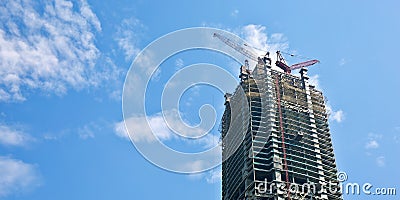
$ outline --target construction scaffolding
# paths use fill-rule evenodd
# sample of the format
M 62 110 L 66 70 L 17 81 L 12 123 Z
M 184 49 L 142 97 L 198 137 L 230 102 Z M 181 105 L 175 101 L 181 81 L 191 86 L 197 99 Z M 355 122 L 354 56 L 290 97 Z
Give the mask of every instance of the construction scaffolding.
M 222 120 L 221 134 L 223 151 L 222 176 L 222 196 L 223 200 L 242 199 L 301 199 L 321 199 L 338 200 L 342 199 L 337 178 L 337 172 L 328 123 L 328 117 L 323 94 L 313 86 L 309 84 L 307 69 L 300 69 L 301 77 L 273 70 L 270 63 L 265 64 L 260 62 L 252 72 L 243 66 L 240 75 L 241 80 L 240 84 L 234 93 L 225 95 L 225 110 Z M 316 192 L 309 189 L 301 191 L 292 191 L 287 188 L 306 184 L 312 185 L 319 189 L 324 185 L 329 185 L 331 190 L 323 189 Z M 287 189 L 282 192 L 280 188 L 274 186 L 284 185 Z M 244 90 L 244 95 L 239 92 Z M 263 190 L 259 191 L 262 184 Z

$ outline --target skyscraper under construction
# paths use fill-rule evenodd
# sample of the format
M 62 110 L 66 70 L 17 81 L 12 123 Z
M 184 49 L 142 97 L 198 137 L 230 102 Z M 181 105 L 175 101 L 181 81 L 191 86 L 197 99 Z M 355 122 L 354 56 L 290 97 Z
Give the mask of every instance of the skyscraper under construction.
M 328 122 L 328 117 L 323 94 L 309 83 L 309 79 L 306 68 L 302 68 L 299 76 L 273 69 L 269 58 L 263 61 L 260 59 L 254 70 L 250 71 L 247 67 L 242 66 L 240 75 L 241 81 L 234 93 L 225 95 L 225 110 L 222 120 L 221 134 L 222 140 L 222 200 L 248 199 L 326 199 L 333 200 L 342 199 L 337 178 L 337 171 Z

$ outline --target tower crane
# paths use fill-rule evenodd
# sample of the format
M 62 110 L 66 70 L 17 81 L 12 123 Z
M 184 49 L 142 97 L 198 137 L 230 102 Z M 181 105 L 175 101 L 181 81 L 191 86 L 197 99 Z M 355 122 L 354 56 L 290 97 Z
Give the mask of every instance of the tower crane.
M 257 62 L 264 64 L 266 64 L 266 60 L 271 61 L 269 57 L 269 52 L 267 52 L 263 59 L 262 59 L 249 50 L 244 48 L 237 43 L 223 35 L 216 33 L 215 32 L 212 36 L 217 38 L 223 42 L 227 45 L 234 49 L 248 58 Z M 297 69 L 310 66 L 320 62 L 319 61 L 315 59 L 306 61 L 304 62 L 297 63 L 290 66 L 288 66 L 280 51 L 276 51 L 277 56 L 277 60 L 274 64 L 283 70 L 287 73 L 291 73 L 291 71 Z M 248 47 L 250 45 L 244 44 Z
M 213 36 L 219 39 L 227 45 L 234 49 L 248 58 L 252 59 L 250 60 L 258 61 L 258 56 L 255 55 L 250 51 L 242 47 L 232 40 L 220 34 L 216 33 L 214 33 Z
M 319 63 L 319 61 L 315 59 L 306 61 L 304 62 L 297 63 L 290 66 L 287 65 L 285 60 L 282 55 L 280 51 L 278 51 L 276 52 L 277 56 L 277 60 L 275 64 L 282 69 L 287 73 L 291 73 L 291 70 L 299 69 L 305 67 L 307 67 L 313 65 L 317 63 Z

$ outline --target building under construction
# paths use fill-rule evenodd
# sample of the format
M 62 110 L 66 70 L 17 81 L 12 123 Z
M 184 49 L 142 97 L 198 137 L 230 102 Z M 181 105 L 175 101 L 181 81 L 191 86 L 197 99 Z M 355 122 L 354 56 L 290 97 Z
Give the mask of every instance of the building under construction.
M 313 86 L 309 84 L 309 79 L 306 68 L 302 68 L 298 76 L 272 69 L 270 58 L 263 61 L 260 59 L 254 70 L 250 71 L 247 67 L 242 67 L 240 76 L 241 80 L 239 85 L 234 93 L 225 95 L 225 110 L 222 120 L 221 134 L 222 140 L 222 200 L 248 199 L 326 199 L 333 200 L 342 199 L 337 178 L 337 171 L 328 122 L 328 117 L 323 94 Z

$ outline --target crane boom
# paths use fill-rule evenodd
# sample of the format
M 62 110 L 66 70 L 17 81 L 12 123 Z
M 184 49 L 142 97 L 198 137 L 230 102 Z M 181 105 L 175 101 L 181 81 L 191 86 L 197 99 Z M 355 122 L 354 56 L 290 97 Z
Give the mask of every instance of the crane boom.
M 226 44 L 234 49 L 245 56 L 251 59 L 251 60 L 258 61 L 258 56 L 255 55 L 250 51 L 240 46 L 235 42 L 228 38 L 220 34 L 216 33 L 214 33 L 213 36 L 216 37 Z
M 320 60 L 314 60 L 316 59 L 312 60 L 311 60 L 295 64 L 291 65 L 290 68 L 292 70 L 301 68 L 306 67 L 313 65 L 320 62 L 318 61 Z
M 227 45 L 234 49 L 248 58 L 262 64 L 266 64 L 267 62 L 265 61 L 269 60 L 269 63 L 271 63 L 271 59 L 269 57 L 269 52 L 265 55 L 263 59 L 262 59 L 256 55 L 251 51 L 241 46 L 236 42 L 220 34 L 214 32 L 213 36 L 219 39 Z M 280 51 L 276 51 L 277 56 L 277 60 L 275 64 L 276 66 L 280 68 L 285 72 L 290 74 L 292 70 L 310 66 L 320 62 L 317 60 L 311 60 L 295 64 L 288 66 Z M 251 47 L 250 45 L 245 44 L 243 45 Z M 295 56 L 291 54 L 290 54 L 288 55 Z

